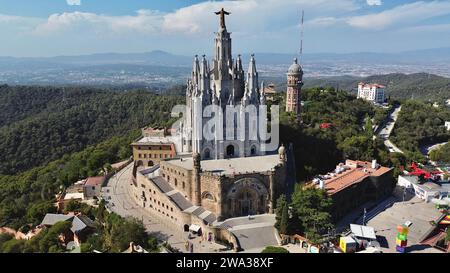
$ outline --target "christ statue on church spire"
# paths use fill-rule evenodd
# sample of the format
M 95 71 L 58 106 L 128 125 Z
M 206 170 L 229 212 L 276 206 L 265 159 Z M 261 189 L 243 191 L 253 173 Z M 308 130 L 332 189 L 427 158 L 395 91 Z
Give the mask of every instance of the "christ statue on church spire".
M 226 28 L 225 23 L 225 15 L 230 15 L 231 13 L 224 10 L 224 8 L 223 8 L 219 11 L 215 12 L 216 15 L 220 15 L 220 24 L 221 28 Z

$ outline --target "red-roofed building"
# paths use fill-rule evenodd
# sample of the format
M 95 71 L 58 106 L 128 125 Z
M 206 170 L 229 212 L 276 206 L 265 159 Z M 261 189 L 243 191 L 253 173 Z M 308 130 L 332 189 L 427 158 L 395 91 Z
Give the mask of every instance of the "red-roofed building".
M 393 179 L 393 169 L 381 166 L 374 161 L 372 162 L 346 160 L 345 164 L 341 163 L 337 165 L 335 170 L 325 175 L 318 176 L 309 184 L 319 188 L 323 188 L 333 198 L 333 217 L 338 220 L 351 211 L 367 202 L 381 199 L 390 195 L 395 187 L 395 183 Z
M 96 197 L 99 197 L 101 192 L 101 188 L 103 184 L 105 181 L 105 177 L 103 176 L 98 176 L 94 177 L 88 177 L 86 181 L 83 186 L 83 190 L 84 196 L 87 200 L 88 199 Z

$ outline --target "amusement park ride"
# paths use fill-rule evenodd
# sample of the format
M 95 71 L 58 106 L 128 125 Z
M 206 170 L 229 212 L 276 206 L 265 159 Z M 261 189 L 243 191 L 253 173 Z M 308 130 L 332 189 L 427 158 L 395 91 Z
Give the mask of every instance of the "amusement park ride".
M 419 168 L 419 166 L 414 162 L 413 161 L 410 167 L 412 171 L 408 173 L 410 174 L 408 175 L 414 175 L 419 177 L 423 177 L 426 180 L 439 180 L 438 174 L 439 175 L 443 173 L 443 172 L 435 170 L 433 171 L 427 171 L 423 169 Z

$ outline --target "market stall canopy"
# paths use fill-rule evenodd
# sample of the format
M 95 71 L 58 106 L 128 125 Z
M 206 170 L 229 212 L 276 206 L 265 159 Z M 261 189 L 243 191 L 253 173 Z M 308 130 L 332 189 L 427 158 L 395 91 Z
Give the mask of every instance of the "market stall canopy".
M 189 230 L 195 232 L 199 232 L 201 228 L 199 225 L 192 224 L 189 228 Z
M 373 227 L 358 225 L 354 224 L 350 224 L 350 227 L 353 234 L 357 237 L 368 239 L 376 240 L 376 237 L 375 232 Z

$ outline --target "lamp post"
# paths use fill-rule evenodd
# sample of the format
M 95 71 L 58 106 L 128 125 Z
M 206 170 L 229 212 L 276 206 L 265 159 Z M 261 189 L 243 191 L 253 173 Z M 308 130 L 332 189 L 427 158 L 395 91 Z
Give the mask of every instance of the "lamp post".
M 364 208 L 363 221 L 362 225 L 365 226 L 366 219 L 366 215 L 367 211 L 366 208 Z

